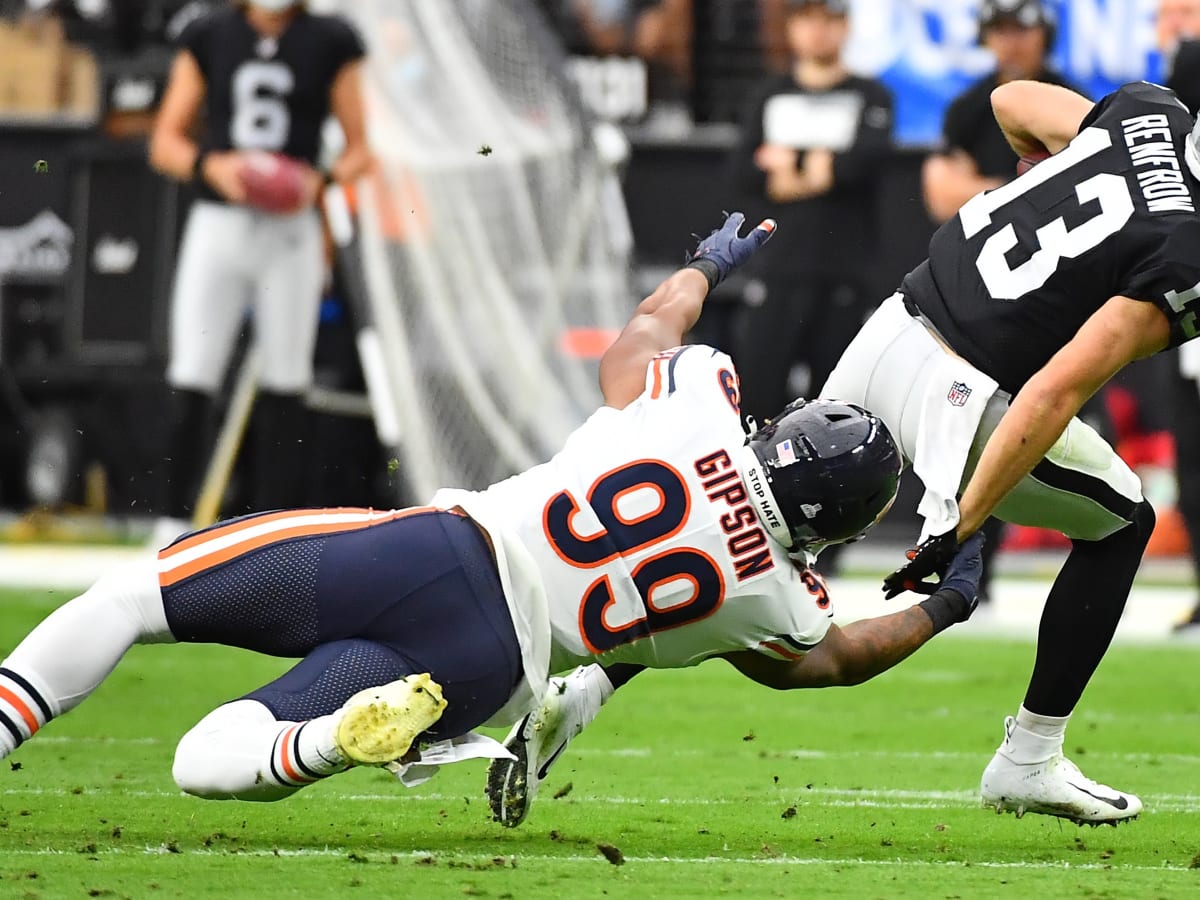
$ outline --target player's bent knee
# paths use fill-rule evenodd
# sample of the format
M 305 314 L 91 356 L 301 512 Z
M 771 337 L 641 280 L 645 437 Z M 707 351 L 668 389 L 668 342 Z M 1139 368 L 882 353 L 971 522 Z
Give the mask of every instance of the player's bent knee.
M 172 771 L 177 786 L 184 792 L 202 799 L 264 801 L 278 800 L 291 795 L 298 788 L 282 786 L 262 776 L 261 764 L 269 758 L 269 749 L 279 726 L 269 711 L 257 701 L 241 700 L 218 707 L 184 735 L 177 745 Z
M 1072 535 L 1073 540 L 1081 540 L 1094 544 L 1103 544 L 1107 553 L 1136 553 L 1139 558 L 1150 539 L 1156 525 L 1156 515 L 1150 502 L 1143 498 L 1134 507 L 1125 526 L 1094 537 L 1083 535 Z

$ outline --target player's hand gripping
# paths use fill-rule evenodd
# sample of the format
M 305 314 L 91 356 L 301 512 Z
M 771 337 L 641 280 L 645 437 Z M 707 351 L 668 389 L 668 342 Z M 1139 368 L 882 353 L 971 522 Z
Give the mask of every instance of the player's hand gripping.
M 240 151 L 226 151 L 209 153 L 203 161 L 202 176 L 209 186 L 227 200 L 236 204 L 244 203 L 246 199 L 246 189 L 240 177 L 244 166 L 244 154 Z
M 748 261 L 754 253 L 770 239 L 777 227 L 774 219 L 764 219 L 744 238 L 739 233 L 745 221 L 745 216 L 738 211 L 728 215 L 723 225 L 704 238 L 693 252 L 688 255 L 687 266 L 698 269 L 708 280 L 710 291 L 738 267 Z
M 963 621 L 973 613 L 978 604 L 979 587 L 983 569 L 982 550 L 985 540 L 984 532 L 976 532 L 961 545 L 949 565 L 943 578 L 937 586 L 937 591 L 952 590 L 959 594 L 968 604 Z
M 907 551 L 908 563 L 896 570 L 885 578 L 883 584 L 886 600 L 906 591 L 932 595 L 939 587 L 943 576 L 948 577 L 948 571 L 960 550 L 954 529 L 945 533 L 928 538 L 917 547 Z M 937 581 L 925 581 L 930 575 L 939 577 Z M 964 547 L 971 545 L 971 538 Z

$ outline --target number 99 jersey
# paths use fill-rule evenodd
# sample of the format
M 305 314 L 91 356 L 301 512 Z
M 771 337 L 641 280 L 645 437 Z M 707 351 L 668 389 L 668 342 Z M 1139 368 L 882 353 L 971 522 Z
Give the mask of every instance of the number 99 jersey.
M 1013 394 L 1075 335 L 1080 326 L 1111 297 L 1119 295 L 1155 304 L 1170 320 L 1172 346 L 1197 336 L 1200 290 L 1200 220 L 1196 212 L 1199 161 L 1190 142 L 1193 118 L 1169 90 L 1143 82 L 1126 85 L 1102 100 L 1087 114 L 1071 144 L 1009 183 L 971 198 L 931 239 L 929 260 L 905 278 L 901 290 L 958 353 Z
M 833 612 L 823 583 L 813 570 L 794 565 L 781 545 L 769 537 L 751 505 L 739 466 L 746 439 L 739 416 L 737 375 L 728 356 L 701 344 L 660 353 L 648 366 L 645 390 L 628 408 L 601 407 L 568 438 L 562 450 L 548 462 L 477 493 L 445 490 L 433 499 L 437 506 L 460 505 L 488 531 L 504 559 L 500 570 L 517 625 L 531 614 L 518 598 L 545 594 L 551 645 L 550 671 L 560 671 L 583 661 L 628 662 L 659 668 L 687 667 L 719 653 L 750 648 L 780 659 L 798 659 L 825 636 Z M 514 556 L 527 558 L 531 565 L 514 565 Z

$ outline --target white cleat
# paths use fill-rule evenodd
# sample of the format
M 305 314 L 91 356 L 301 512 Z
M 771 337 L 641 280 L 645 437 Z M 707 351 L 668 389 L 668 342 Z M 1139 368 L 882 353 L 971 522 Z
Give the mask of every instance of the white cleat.
M 1136 818 L 1142 812 L 1143 804 L 1137 796 L 1119 791 L 1087 778 L 1076 765 L 1059 752 L 1046 761 L 1028 764 L 1014 763 L 1001 746 L 983 773 L 980 790 L 984 805 L 995 809 L 997 813 L 1014 812 L 1018 818 L 1028 813 L 1056 816 L 1081 825 L 1119 824 Z M 1006 721 L 1006 731 L 1010 732 L 1015 723 L 1011 716 Z
M 503 744 L 517 759 L 493 759 L 488 769 L 486 792 L 493 819 L 506 827 L 516 827 L 524 821 L 541 784 L 546 778 L 550 768 L 573 738 L 577 736 L 598 712 L 602 701 L 598 695 L 586 689 L 582 668 L 566 678 L 552 678 L 539 708 L 522 719 L 514 726 Z
M 425 672 L 356 693 L 340 709 L 340 717 L 334 729 L 334 743 L 347 762 L 354 765 L 383 765 L 399 760 L 406 755 L 419 735 L 438 721 L 447 705 L 440 686 Z

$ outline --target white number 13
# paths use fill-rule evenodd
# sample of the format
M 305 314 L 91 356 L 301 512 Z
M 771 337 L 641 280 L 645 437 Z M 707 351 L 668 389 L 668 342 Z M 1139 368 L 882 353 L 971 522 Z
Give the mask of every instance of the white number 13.
M 992 299 L 1014 300 L 1043 286 L 1055 272 L 1062 258 L 1074 259 L 1092 249 L 1120 230 L 1133 214 L 1134 206 L 1125 178 L 1105 173 L 1088 178 L 1076 186 L 1075 193 L 1080 204 L 1098 200 L 1100 213 L 1069 230 L 1060 216 L 1035 231 L 1039 247 L 1027 261 L 1015 267 L 1010 266 L 1005 255 L 1020 242 L 1011 222 L 987 239 L 975 264 Z M 965 236 L 969 239 L 992 223 L 993 214 L 1034 187 L 1111 146 L 1111 135 L 1102 129 L 1088 128 L 1059 153 L 1040 163 L 1023 176 L 997 189 L 975 196 L 962 207 L 960 216 Z

